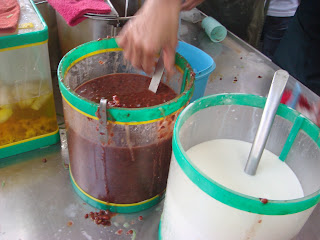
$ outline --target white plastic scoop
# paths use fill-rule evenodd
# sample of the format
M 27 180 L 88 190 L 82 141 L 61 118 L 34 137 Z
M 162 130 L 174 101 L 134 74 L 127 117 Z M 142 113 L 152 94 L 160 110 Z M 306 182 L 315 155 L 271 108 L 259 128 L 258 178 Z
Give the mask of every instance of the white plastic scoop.
M 160 82 L 164 71 L 164 64 L 162 56 L 162 54 L 161 53 L 157 64 L 155 70 L 154 74 L 150 82 L 149 89 L 151 91 L 155 93 L 156 93 Z
M 255 175 L 259 162 L 266 144 L 273 122 L 285 88 L 289 76 L 288 72 L 283 70 L 279 70 L 275 72 L 271 85 L 265 106 L 263 112 L 259 126 L 247 161 L 245 168 L 245 172 L 250 175 Z

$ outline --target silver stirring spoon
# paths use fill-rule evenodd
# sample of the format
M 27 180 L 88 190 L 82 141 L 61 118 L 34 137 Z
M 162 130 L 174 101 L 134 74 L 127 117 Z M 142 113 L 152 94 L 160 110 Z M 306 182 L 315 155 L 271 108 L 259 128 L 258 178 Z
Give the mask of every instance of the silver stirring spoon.
M 279 105 L 289 76 L 288 72 L 283 70 L 279 70 L 275 72 L 266 102 L 261 119 L 248 159 L 245 168 L 244 172 L 250 175 L 255 175 L 256 171 L 264 149 L 277 111 Z

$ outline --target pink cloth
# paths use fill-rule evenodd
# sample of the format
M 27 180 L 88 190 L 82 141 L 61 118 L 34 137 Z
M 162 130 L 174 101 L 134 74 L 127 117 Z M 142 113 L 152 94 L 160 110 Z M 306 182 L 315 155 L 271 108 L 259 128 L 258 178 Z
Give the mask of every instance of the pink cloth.
M 17 0 L 0 0 L 0 33 L 12 33 L 16 31 L 17 26 L 20 14 L 20 6 Z
M 105 0 L 48 0 L 48 3 L 64 18 L 68 25 L 73 26 L 75 26 L 87 18 L 82 15 L 88 13 L 104 14 L 112 12 L 111 11 L 111 9 L 108 4 L 103 1 Z

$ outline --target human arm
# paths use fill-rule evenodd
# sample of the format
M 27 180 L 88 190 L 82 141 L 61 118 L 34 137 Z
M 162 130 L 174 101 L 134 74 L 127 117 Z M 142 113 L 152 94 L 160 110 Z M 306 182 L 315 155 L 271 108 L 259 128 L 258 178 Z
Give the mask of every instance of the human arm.
M 181 8 L 182 11 L 188 11 L 194 8 L 198 5 L 202 3 L 205 0 L 185 0 L 182 5 Z
M 155 63 L 155 58 L 162 48 L 165 68 L 170 74 L 173 70 L 175 59 L 175 49 L 178 41 L 177 36 L 179 21 L 179 14 L 181 7 L 181 0 L 146 0 L 146 1 L 140 10 L 136 13 L 135 17 L 126 24 L 117 39 L 117 42 L 120 47 L 124 49 L 125 58 L 130 61 L 133 66 L 144 71 L 148 74 L 152 74 Z

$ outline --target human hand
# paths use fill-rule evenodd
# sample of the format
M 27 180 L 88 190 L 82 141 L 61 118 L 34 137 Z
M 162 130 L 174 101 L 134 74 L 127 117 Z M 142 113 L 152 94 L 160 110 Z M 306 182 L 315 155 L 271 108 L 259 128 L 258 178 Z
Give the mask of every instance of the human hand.
M 181 6 L 181 10 L 184 11 L 188 11 L 194 8 L 198 5 L 202 3 L 205 0 L 185 0 Z
M 155 63 L 155 59 L 162 48 L 163 54 L 163 58 L 165 67 L 168 73 L 172 73 L 175 60 L 175 49 L 178 41 L 177 39 L 177 35 L 179 23 L 179 14 L 181 6 L 181 0 L 147 0 L 142 7 L 137 13 L 133 19 L 132 19 L 125 25 L 117 39 L 118 44 L 124 51 L 124 55 L 127 60 L 129 60 L 134 67 L 142 70 L 148 74 L 152 74 Z

